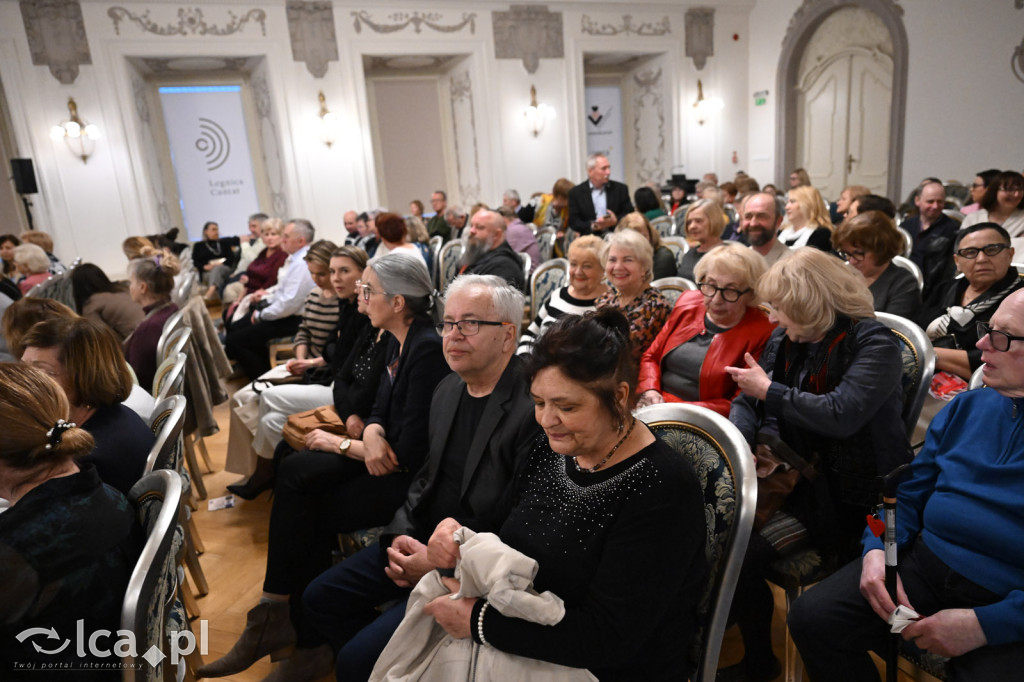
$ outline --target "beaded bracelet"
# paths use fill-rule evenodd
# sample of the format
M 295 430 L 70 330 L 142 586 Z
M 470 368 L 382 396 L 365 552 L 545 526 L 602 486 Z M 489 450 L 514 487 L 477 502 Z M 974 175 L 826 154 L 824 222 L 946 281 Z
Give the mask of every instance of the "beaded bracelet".
M 485 638 L 483 625 L 485 612 L 489 606 L 489 602 L 485 599 L 479 613 L 477 623 L 477 633 L 479 641 L 483 645 L 489 645 Z

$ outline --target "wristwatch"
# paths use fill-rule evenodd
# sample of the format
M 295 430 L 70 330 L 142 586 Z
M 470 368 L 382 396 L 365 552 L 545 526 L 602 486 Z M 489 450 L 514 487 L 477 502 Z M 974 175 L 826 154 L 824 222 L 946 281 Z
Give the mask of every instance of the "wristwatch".
M 339 444 L 338 448 L 340 455 L 346 455 L 351 446 L 352 442 L 350 438 L 346 437 L 341 440 Z

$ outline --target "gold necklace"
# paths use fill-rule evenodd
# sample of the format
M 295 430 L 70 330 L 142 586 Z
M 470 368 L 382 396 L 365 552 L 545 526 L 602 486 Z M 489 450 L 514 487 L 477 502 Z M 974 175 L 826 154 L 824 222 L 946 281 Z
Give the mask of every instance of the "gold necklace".
M 579 466 L 576 456 L 573 456 L 573 463 L 577 470 L 584 473 L 594 473 L 600 469 L 605 464 L 606 464 L 619 448 L 631 434 L 636 424 L 636 418 L 633 417 L 629 428 L 624 435 L 604 458 L 599 463 L 592 467 L 588 468 L 584 468 Z

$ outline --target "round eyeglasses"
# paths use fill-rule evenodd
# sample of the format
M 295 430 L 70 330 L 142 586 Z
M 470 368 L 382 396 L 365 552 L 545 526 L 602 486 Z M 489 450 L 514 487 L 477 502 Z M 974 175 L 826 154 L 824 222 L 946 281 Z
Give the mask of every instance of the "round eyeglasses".
M 723 288 L 706 282 L 702 282 L 697 285 L 699 290 L 706 298 L 713 299 L 716 293 L 720 294 L 723 300 L 730 303 L 738 301 L 741 296 L 751 291 L 750 288 L 739 290 L 727 287 Z

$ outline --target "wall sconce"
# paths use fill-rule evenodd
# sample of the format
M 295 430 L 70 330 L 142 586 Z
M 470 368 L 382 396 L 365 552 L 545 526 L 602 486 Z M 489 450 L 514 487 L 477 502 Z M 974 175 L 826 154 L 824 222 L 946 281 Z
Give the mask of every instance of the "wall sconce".
M 547 121 L 555 118 L 555 110 L 550 106 L 544 103 L 538 104 L 536 89 L 532 84 L 530 90 L 531 100 L 530 105 L 523 111 L 526 124 L 528 129 L 532 131 L 533 136 L 537 137 L 544 127 Z
M 721 111 L 724 107 L 724 103 L 722 99 L 718 97 L 705 98 L 703 92 L 702 85 L 702 81 L 698 78 L 698 96 L 696 101 L 693 106 L 697 113 L 698 124 L 703 125 L 706 119 L 711 115 Z
M 69 96 L 68 105 L 69 119 L 51 128 L 50 137 L 55 141 L 63 139 L 70 151 L 80 158 L 85 163 L 94 150 L 95 142 L 100 136 L 98 126 L 88 123 L 80 118 L 75 100 Z
M 334 144 L 338 137 L 340 132 L 340 122 L 337 116 L 329 111 L 326 106 L 326 101 L 324 93 L 320 90 L 318 97 L 320 108 L 318 114 L 319 124 L 318 135 L 322 142 L 329 148 Z

